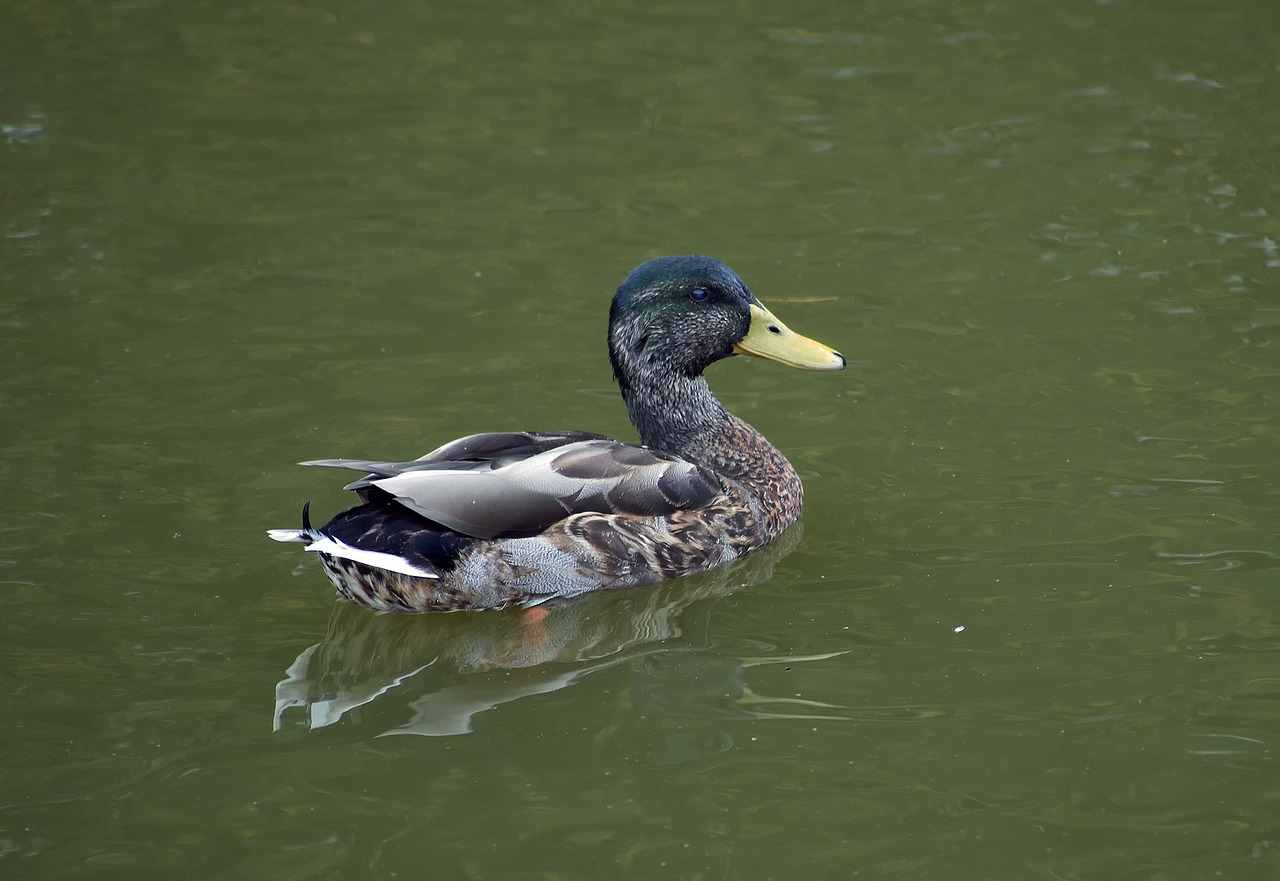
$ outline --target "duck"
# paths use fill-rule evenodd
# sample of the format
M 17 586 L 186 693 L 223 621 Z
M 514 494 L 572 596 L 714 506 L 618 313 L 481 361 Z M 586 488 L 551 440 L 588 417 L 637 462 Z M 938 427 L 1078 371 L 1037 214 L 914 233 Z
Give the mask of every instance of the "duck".
M 311 524 L 309 500 L 303 507 L 301 528 L 268 530 L 276 541 L 300 542 L 317 556 L 341 598 L 377 611 L 411 613 L 538 607 L 595 591 L 634 587 L 723 566 L 778 538 L 802 514 L 804 489 L 795 468 L 759 431 L 728 411 L 711 390 L 703 371 L 718 361 L 743 354 L 810 371 L 843 370 L 847 360 L 836 350 L 791 330 L 753 295 L 737 273 L 713 256 L 687 255 L 648 259 L 628 274 L 611 301 L 607 339 L 612 372 L 640 441 L 638 445 L 583 431 L 504 431 L 469 435 L 409 462 L 338 458 L 306 461 L 301 465 L 352 470 L 364 475 L 347 486 L 361 501 L 317 528 Z

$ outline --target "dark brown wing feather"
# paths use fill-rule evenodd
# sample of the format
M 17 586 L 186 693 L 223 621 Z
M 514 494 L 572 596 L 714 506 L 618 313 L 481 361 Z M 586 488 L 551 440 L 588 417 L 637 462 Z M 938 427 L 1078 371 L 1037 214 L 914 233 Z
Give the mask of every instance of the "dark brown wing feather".
M 446 444 L 418 459 L 417 463 L 438 462 L 456 463 L 466 461 L 491 463 L 494 468 L 549 451 L 555 448 L 586 440 L 607 440 L 604 436 L 587 432 L 568 431 L 564 432 L 497 432 L 476 434 L 461 438 Z
M 394 476 L 412 471 L 448 469 L 455 470 L 491 470 L 523 460 L 559 447 L 585 440 L 605 440 L 603 436 L 586 432 L 569 431 L 554 433 L 530 432 L 500 432 L 476 434 L 458 439 L 442 446 L 418 459 L 404 462 L 335 458 L 304 461 L 298 464 L 306 466 L 329 467 L 368 472 L 367 476 L 344 487 L 349 490 L 360 491 L 372 486 L 376 479 Z

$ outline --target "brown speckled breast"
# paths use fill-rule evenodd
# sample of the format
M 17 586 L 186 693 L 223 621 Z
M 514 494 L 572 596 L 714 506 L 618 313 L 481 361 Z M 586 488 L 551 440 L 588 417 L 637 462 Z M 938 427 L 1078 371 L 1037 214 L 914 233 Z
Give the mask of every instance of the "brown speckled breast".
M 749 503 L 758 517 L 756 540 L 749 546 L 756 547 L 777 537 L 800 516 L 803 506 L 803 489 L 799 476 L 787 458 L 769 443 L 760 432 L 739 418 L 729 415 L 712 442 L 683 452 L 686 457 L 706 466 L 741 485 L 749 495 Z

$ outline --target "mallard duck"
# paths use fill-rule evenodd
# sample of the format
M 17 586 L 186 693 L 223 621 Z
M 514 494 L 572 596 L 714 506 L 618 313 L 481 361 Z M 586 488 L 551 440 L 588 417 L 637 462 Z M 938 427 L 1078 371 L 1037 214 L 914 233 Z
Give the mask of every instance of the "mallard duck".
M 367 475 L 348 485 L 363 501 L 316 529 L 304 505 L 302 528 L 270 530 L 272 539 L 306 543 L 344 598 L 379 611 L 420 612 L 531 606 L 600 589 L 641 585 L 722 565 L 778 537 L 802 513 L 803 489 L 793 465 L 754 428 L 728 412 L 712 393 L 702 373 L 710 364 L 733 355 L 754 355 L 806 370 L 839 370 L 847 364 L 841 353 L 790 330 L 763 306 L 728 265 L 707 256 L 675 256 L 648 260 L 630 273 L 615 294 L 610 311 L 608 343 L 613 372 L 641 442 L 639 446 L 584 432 L 501 432 L 464 436 L 410 463 L 327 458 L 300 464 L 356 470 Z

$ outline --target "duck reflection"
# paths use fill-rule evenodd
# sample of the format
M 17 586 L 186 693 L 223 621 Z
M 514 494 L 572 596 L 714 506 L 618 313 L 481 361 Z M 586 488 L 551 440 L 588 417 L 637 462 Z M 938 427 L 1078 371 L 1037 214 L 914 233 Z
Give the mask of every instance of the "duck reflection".
M 794 548 L 802 532 L 798 524 L 769 546 L 758 549 L 731 566 L 652 587 L 600 592 L 530 610 L 421 616 L 376 614 L 346 603 L 335 608 L 325 640 L 301 652 L 276 687 L 274 730 L 303 726 L 312 730 L 332 725 L 357 708 L 370 704 L 412 679 L 424 693 L 409 702 L 413 718 L 383 734 L 454 735 L 470 732 L 475 715 L 517 699 L 560 690 L 597 671 L 624 664 L 631 668 L 633 700 L 657 712 L 768 716 L 752 708 L 761 703 L 801 705 L 807 712 L 840 708 L 816 702 L 755 696 L 743 683 L 743 668 L 758 663 L 789 663 L 827 658 L 839 653 L 800 657 L 728 658 L 711 653 L 710 622 L 716 599 L 771 578 L 777 562 Z M 690 732 L 688 737 L 672 739 L 654 761 L 677 761 L 730 748 L 726 734 Z M 729 695 L 735 708 L 708 709 L 725 703 Z

